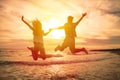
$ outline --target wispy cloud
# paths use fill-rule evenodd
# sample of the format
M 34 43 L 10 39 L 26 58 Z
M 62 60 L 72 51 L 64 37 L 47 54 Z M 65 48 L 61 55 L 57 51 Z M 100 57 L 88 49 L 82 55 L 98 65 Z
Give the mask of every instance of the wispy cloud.
M 107 39 L 86 39 L 85 42 L 86 40 L 85 44 L 94 44 L 98 45 L 111 44 L 116 44 L 120 45 L 120 36 L 113 36 Z

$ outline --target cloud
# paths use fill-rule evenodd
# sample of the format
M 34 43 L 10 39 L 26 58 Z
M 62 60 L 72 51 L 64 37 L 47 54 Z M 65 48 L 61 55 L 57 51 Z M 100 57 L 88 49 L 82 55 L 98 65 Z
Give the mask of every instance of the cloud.
M 120 36 L 111 36 L 108 41 L 109 44 L 120 44 Z
M 120 5 L 119 7 L 120 3 L 119 0 L 108 0 L 104 1 L 100 0 L 103 2 L 101 2 L 101 6 L 96 9 L 100 10 L 102 12 L 106 13 L 104 14 L 109 14 L 120 17 Z
M 4 10 L 5 9 L 3 5 L 0 4 L 0 11 Z
M 0 45 L 1 43 L 0 48 L 12 48 L 14 49 L 17 48 L 15 49 L 20 48 L 25 48 L 30 45 L 33 45 L 31 40 L 17 39 L 7 39 L 0 41 Z
M 12 36 L 9 35 L 14 35 L 14 32 L 8 29 L 1 29 L 0 31 L 1 35 L 0 33 L 0 39 L 8 39 Z
M 10 30 L 7 30 L 3 29 L 5 30 L 0 30 L 0 32 L 10 33 L 14 33 Z
M 95 45 L 110 45 L 115 44 L 120 45 L 120 36 L 112 36 L 107 39 L 85 39 L 85 42 L 81 44 Z
M 34 46 L 33 41 L 32 39 L 8 39 L 10 40 L 6 39 L 5 40 L 1 40 L 0 43 L 0 45 L 1 43 L 0 48 L 11 48 L 16 49 L 19 48 L 17 49 L 23 48 L 21 49 L 25 48 L 25 50 L 27 46 L 31 46 L 30 47 Z M 61 40 L 48 39 L 44 39 L 44 45 L 45 49 L 49 50 L 53 50 L 58 44 L 60 41 Z
M 105 13 L 108 14 L 109 14 L 120 17 L 120 10 L 115 10 L 117 11 L 113 10 L 109 11 L 111 10 L 99 9 L 100 11 Z

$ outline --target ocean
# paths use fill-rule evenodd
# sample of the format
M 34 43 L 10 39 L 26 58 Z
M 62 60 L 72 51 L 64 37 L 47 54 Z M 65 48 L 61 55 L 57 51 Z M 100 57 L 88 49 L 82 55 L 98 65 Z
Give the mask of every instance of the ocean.
M 46 60 L 42 60 L 40 57 L 37 61 L 34 61 L 29 50 L 25 49 L 26 50 L 19 49 L 15 50 L 7 49 L 1 49 L 0 52 L 0 80 L 120 80 L 120 55 L 108 52 L 89 52 L 89 53 L 87 56 L 85 53 L 81 52 L 76 55 L 71 55 L 70 53 L 64 52 L 47 52 L 50 54 L 60 54 L 63 56 L 61 57 L 55 57 L 47 58 Z

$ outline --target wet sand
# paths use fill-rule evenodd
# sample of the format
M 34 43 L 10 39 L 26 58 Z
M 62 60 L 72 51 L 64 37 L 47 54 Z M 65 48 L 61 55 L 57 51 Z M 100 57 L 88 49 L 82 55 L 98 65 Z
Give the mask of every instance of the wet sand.
M 32 57 L 27 54 L 19 53 L 15 53 L 17 54 L 11 56 L 10 57 L 11 53 L 7 54 L 4 54 L 0 56 L 0 80 L 120 80 L 120 55 L 115 54 L 113 53 L 101 52 L 95 53 L 97 52 L 90 52 L 90 54 L 86 55 L 65 55 L 62 57 L 57 57 L 49 58 L 45 60 L 40 59 L 37 61 L 32 60 Z

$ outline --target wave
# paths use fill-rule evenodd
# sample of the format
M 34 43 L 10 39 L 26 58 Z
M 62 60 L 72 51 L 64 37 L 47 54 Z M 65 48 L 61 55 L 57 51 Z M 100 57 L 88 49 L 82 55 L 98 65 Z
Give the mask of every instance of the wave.
M 107 59 L 110 59 L 114 57 L 110 57 L 108 58 L 97 59 L 87 60 L 65 60 L 55 61 L 57 60 L 53 61 L 47 61 L 37 62 L 23 61 L 0 61 L 0 64 L 1 66 L 6 65 L 22 65 L 35 66 L 40 66 L 51 65 L 55 65 L 60 64 L 58 65 L 63 64 L 68 64 L 79 63 L 90 62 L 103 61 Z

